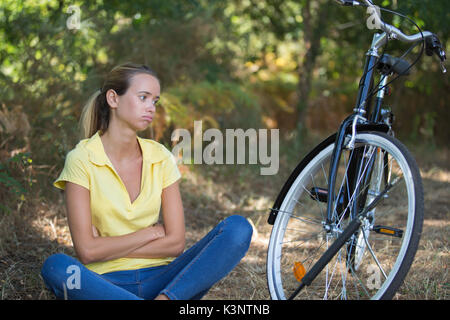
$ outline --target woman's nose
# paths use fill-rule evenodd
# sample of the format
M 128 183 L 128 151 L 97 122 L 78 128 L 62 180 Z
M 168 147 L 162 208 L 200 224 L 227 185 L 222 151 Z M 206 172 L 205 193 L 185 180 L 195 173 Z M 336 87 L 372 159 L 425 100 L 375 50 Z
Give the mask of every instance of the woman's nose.
M 147 104 L 146 107 L 146 111 L 155 112 L 156 108 L 153 102 L 151 102 Z

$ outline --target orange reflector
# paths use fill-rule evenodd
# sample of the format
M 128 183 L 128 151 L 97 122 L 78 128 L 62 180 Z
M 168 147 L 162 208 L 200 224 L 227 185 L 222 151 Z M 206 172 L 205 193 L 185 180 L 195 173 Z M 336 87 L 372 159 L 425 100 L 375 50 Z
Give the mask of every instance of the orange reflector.
M 295 278 L 300 282 L 304 276 L 305 276 L 306 272 L 305 268 L 301 262 L 295 262 L 294 264 L 293 271 Z
M 384 233 L 394 235 L 395 233 L 395 231 L 393 230 L 382 228 L 380 228 L 379 232 L 382 233 Z

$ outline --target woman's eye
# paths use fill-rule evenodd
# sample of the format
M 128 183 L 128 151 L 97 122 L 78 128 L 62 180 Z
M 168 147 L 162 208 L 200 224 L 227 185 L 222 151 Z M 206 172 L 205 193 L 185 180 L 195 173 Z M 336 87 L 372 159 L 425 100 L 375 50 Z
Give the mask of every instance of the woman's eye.
M 158 100 L 154 100 L 153 103 L 153 105 L 155 105 L 160 101 Z
M 140 97 L 143 102 L 146 98 L 146 96 L 140 96 Z

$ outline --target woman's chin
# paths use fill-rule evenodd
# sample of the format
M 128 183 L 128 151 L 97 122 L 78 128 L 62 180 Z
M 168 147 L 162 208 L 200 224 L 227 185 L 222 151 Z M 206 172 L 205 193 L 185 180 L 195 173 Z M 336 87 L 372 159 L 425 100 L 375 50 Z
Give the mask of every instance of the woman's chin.
M 149 128 L 151 124 L 151 122 L 146 122 L 145 124 L 141 124 L 136 126 L 135 129 L 137 131 L 143 131 Z

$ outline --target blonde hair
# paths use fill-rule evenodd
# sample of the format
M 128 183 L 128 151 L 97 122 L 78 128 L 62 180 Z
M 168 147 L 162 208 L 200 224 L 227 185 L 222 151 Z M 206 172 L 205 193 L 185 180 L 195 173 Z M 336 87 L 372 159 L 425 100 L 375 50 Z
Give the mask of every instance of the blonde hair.
M 159 80 L 155 72 L 145 65 L 132 63 L 129 62 L 115 67 L 109 72 L 102 87 L 90 96 L 82 111 L 79 124 L 80 139 L 91 138 L 99 129 L 103 134 L 108 129 L 110 114 L 110 108 L 106 98 L 106 92 L 111 89 L 112 89 L 120 96 L 126 93 L 130 85 L 132 77 L 138 74 L 145 73 L 151 75 Z

